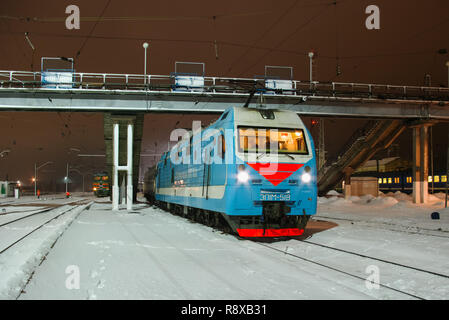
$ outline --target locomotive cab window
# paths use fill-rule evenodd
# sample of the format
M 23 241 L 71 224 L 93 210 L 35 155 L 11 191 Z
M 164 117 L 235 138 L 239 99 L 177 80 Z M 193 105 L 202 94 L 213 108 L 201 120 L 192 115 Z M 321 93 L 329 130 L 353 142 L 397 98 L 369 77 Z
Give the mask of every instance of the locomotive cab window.
M 239 152 L 250 153 L 276 153 L 309 155 L 305 135 L 302 129 L 267 128 L 240 127 L 238 128 L 239 140 Z

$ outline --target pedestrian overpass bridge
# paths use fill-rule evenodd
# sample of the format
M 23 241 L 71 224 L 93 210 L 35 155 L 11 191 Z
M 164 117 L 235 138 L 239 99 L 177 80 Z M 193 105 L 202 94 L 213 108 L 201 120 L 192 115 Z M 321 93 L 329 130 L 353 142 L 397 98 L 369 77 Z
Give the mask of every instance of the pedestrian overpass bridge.
M 42 72 L 0 71 L 0 110 L 49 111 L 115 112 L 132 114 L 154 112 L 168 112 L 187 113 L 191 112 L 210 113 L 219 113 L 232 106 L 244 106 L 250 96 L 254 96 L 249 105 L 251 107 L 262 105 L 267 108 L 278 108 L 291 110 L 305 116 L 379 118 L 449 120 L 449 88 L 407 86 L 332 82 L 328 83 L 260 78 L 256 79 L 212 77 L 202 77 L 186 75 L 153 75 L 74 73 L 67 79 L 55 77 L 54 81 L 43 81 Z
M 449 120 L 449 88 L 354 83 L 305 81 L 270 78 L 243 78 L 201 77 L 189 74 L 151 75 L 91 73 L 55 73 L 50 75 L 39 72 L 13 71 L 0 71 L 0 111 L 14 111 L 103 112 L 107 162 L 117 193 L 118 183 L 128 177 L 127 187 L 137 184 L 144 113 L 157 112 L 190 113 L 220 113 L 232 106 L 242 106 L 291 110 L 303 116 L 358 118 L 372 119 L 363 130 L 363 134 L 351 139 L 343 150 L 338 162 L 329 163 L 319 172 L 319 191 L 324 194 L 344 178 L 346 187 L 350 190 L 350 174 L 371 157 L 376 152 L 389 146 L 406 127 L 413 127 L 414 159 L 414 201 L 420 204 L 427 200 L 428 150 L 428 127 L 437 122 Z M 113 204 L 118 207 L 118 196 Z

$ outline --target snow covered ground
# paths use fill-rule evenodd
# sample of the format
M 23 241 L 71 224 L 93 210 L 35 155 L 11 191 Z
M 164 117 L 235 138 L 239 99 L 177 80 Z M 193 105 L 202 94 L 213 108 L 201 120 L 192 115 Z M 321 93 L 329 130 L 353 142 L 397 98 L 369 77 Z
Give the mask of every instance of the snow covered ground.
M 137 204 L 131 214 L 123 210 L 114 212 L 110 210 L 111 205 L 104 199 L 79 214 L 75 212 L 54 223 L 31 239 L 22 243 L 9 252 L 0 255 L 0 299 L 131 299 L 412 299 L 416 298 L 435 299 L 449 299 L 449 210 L 441 210 L 443 204 L 442 195 L 438 195 L 427 205 L 413 205 L 409 196 L 397 193 L 378 197 L 353 197 L 347 200 L 333 194 L 319 199 L 319 211 L 303 238 L 262 242 L 239 239 L 144 204 Z M 430 213 L 440 211 L 441 220 L 431 220 Z M 21 295 L 20 290 L 31 278 Z M 62 236 L 54 243 L 63 230 Z

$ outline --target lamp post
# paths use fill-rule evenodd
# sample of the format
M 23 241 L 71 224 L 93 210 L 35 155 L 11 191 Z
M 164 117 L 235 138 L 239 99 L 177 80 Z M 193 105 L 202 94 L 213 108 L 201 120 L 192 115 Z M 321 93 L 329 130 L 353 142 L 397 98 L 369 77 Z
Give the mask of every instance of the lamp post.
M 308 53 L 309 59 L 309 70 L 310 74 L 309 75 L 310 83 L 312 83 L 313 78 L 312 80 L 313 62 L 314 52 L 310 52 Z
M 85 185 L 84 174 L 79 170 L 75 168 L 70 168 L 71 169 L 68 171 L 72 171 L 76 172 L 82 176 L 83 191 L 83 195 L 85 191 Z
M 4 156 L 4 154 L 6 154 L 10 152 L 12 150 L 8 149 L 6 149 L 0 152 L 0 157 L 3 158 Z
M 66 196 L 68 192 L 68 187 L 69 171 L 69 165 L 67 162 L 67 167 L 65 180 L 66 184 Z
M 35 193 L 35 197 L 37 194 L 37 184 L 38 176 L 37 178 L 38 170 L 46 165 L 54 163 L 51 161 L 49 161 L 45 163 L 40 166 L 37 166 L 37 163 L 35 163 L 35 172 L 34 181 Z
M 143 43 L 144 53 L 145 51 L 144 58 L 144 77 L 145 75 L 144 82 L 145 86 L 147 83 L 147 50 L 149 46 L 150 45 L 146 42 Z

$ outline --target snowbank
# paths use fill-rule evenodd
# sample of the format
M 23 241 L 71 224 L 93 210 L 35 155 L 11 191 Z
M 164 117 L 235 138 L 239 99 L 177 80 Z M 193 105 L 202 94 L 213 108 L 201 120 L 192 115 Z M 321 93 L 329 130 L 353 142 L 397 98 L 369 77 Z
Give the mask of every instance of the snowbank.
M 342 194 L 334 190 L 332 190 L 328 192 L 327 195 L 330 196 L 338 196 Z
M 397 201 L 395 198 L 388 196 L 384 197 L 378 197 L 367 201 L 367 204 L 371 206 L 392 206 L 398 203 L 398 199 Z
M 37 231 L 31 236 L 23 240 L 0 256 L 0 300 L 7 299 L 14 299 L 19 295 L 21 290 L 26 284 L 33 271 L 40 263 L 50 249 L 53 244 L 60 235 L 75 218 L 87 205 L 78 208 L 62 216 L 48 224 L 43 228 Z

